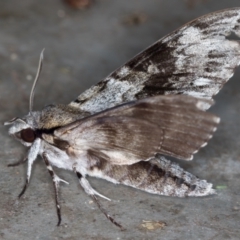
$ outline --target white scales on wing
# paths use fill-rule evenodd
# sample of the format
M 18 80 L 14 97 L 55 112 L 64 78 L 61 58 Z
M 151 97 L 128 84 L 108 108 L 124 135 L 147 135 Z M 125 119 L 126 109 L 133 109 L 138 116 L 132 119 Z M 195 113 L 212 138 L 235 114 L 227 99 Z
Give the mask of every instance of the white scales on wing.
M 74 101 L 70 103 L 70 105 L 91 113 L 95 113 L 122 103 L 147 97 L 156 95 L 183 94 L 207 99 L 211 99 L 233 75 L 235 68 L 240 64 L 240 45 L 239 41 L 230 39 L 232 34 L 239 37 L 240 33 L 239 8 L 221 11 L 198 18 L 169 34 L 161 39 L 139 54 L 111 74 L 105 79 L 84 92 Z M 211 106 L 206 104 L 205 109 Z

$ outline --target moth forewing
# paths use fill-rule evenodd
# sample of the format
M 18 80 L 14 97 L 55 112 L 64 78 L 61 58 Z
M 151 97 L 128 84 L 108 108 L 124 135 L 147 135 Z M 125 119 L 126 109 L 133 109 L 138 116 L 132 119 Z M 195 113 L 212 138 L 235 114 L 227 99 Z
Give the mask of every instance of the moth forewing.
M 240 37 L 240 7 L 218 11 L 198 18 L 188 23 L 164 37 L 126 63 L 103 80 L 80 94 L 76 100 L 70 103 L 70 105 L 88 112 L 95 113 L 120 104 L 124 102 L 145 98 L 150 96 L 161 95 L 183 94 L 206 99 L 212 99 L 232 76 L 236 68 L 240 63 L 240 42 L 232 38 L 230 34 Z M 211 106 L 206 103 L 205 110 Z
M 194 153 L 210 139 L 219 121 L 219 118 L 202 110 L 202 106 L 206 103 L 211 104 L 212 101 L 198 99 L 188 96 L 179 95 L 173 96 L 158 96 L 128 103 L 119 106 L 80 120 L 54 131 L 54 138 L 65 142 L 76 156 L 79 149 L 81 155 L 83 150 L 87 151 L 90 149 L 105 155 L 107 160 L 112 164 L 127 165 L 146 160 L 158 153 L 187 160 L 191 160 Z
M 240 36 L 240 8 L 234 8 L 213 13 L 199 18 L 185 25 L 161 39 L 111 74 L 105 79 L 84 92 L 74 101 L 67 105 L 50 105 L 37 112 L 32 112 L 34 90 L 42 66 L 43 52 L 40 58 L 39 67 L 30 96 L 29 107 L 30 111 L 28 115 L 22 118 L 17 118 L 5 123 L 12 125 L 8 131 L 30 149 L 27 155 L 28 166 L 26 183 L 20 195 L 24 193 L 29 183 L 32 167 L 37 155 L 41 156 L 53 180 L 58 219 L 58 226 L 61 222 L 61 212 L 58 193 L 60 182 L 66 182 L 56 175 L 53 167 L 67 169 L 75 172 L 83 189 L 93 200 L 109 220 L 117 226 L 122 227 L 102 207 L 96 196 L 107 198 L 94 190 L 86 179 L 87 175 L 102 178 L 114 183 L 120 183 L 155 194 L 180 197 L 189 196 L 204 196 L 215 193 L 211 184 L 197 178 L 176 165 L 165 159 L 162 155 L 175 157 L 180 159 L 191 160 L 193 156 L 201 147 L 205 146 L 215 130 L 220 118 L 204 111 L 212 105 L 212 97 L 217 93 L 233 74 L 235 69 L 240 64 L 240 45 L 238 41 L 229 39 L 231 33 Z

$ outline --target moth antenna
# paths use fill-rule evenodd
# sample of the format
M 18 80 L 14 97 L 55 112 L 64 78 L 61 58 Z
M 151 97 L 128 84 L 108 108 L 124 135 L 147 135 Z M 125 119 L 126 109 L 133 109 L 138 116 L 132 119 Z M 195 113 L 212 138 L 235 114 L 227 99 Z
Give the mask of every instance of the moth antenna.
M 40 73 L 41 73 L 43 61 L 43 54 L 45 49 L 44 48 L 41 52 L 39 62 L 38 68 L 35 79 L 34 80 L 30 95 L 29 104 L 29 111 L 31 114 L 33 107 L 33 102 L 35 90 L 36 84 L 39 78 Z

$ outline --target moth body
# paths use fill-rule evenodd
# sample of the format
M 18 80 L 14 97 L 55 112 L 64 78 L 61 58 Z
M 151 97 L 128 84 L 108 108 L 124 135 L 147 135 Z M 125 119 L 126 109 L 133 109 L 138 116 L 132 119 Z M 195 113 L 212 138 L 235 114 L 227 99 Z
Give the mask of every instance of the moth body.
M 20 195 L 24 193 L 29 183 L 33 164 L 38 155 L 41 156 L 53 180 L 58 218 L 58 226 L 61 221 L 61 216 L 58 192 L 60 182 L 66 182 L 55 174 L 54 167 L 65 169 L 75 172 L 83 189 L 95 202 L 108 219 L 117 226 L 122 227 L 102 207 L 96 196 L 110 200 L 93 189 L 85 177 L 90 176 L 101 178 L 117 184 L 123 184 L 155 194 L 180 197 L 191 196 L 205 196 L 215 193 L 211 184 L 197 178 L 170 161 L 166 160 L 164 156 L 169 156 L 184 160 L 192 160 L 193 156 L 200 148 L 205 146 L 215 131 L 220 119 L 212 114 L 206 111 L 213 103 L 213 97 L 233 75 L 235 69 L 240 63 L 240 42 L 230 38 L 232 33 L 240 38 L 240 8 L 233 8 L 220 11 L 196 19 L 173 32 L 161 39 L 101 81 L 78 96 L 74 101 L 67 105 L 48 105 L 41 111 L 36 112 L 32 111 L 34 90 L 42 66 L 43 52 L 41 55 L 38 70 L 30 96 L 29 109 L 29 114 L 22 118 L 16 118 L 4 124 L 11 125 L 9 133 L 17 138 L 21 143 L 29 148 L 27 157 L 19 163 L 27 161 L 28 165 L 26 183 Z

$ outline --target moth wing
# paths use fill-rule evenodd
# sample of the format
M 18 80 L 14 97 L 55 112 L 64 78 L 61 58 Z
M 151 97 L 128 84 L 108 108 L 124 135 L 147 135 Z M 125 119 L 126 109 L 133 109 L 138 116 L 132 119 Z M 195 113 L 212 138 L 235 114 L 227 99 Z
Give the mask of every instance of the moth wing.
M 226 39 L 231 33 L 240 36 L 240 8 L 234 8 L 232 9 L 227 9 L 200 17 L 190 22 L 161 39 L 118 69 L 112 73 L 105 79 L 84 92 L 74 101 L 70 103 L 70 105 L 91 113 L 95 113 L 120 104 L 130 101 L 157 95 L 183 94 L 206 99 L 211 99 L 233 75 L 235 68 L 240 64 L 240 45 L 238 41 Z M 211 106 L 206 104 L 205 109 Z
M 216 129 L 219 119 L 210 113 L 204 112 L 204 104 L 212 105 L 212 101 L 202 100 L 188 96 L 178 95 L 170 95 L 168 96 L 157 96 L 127 103 L 77 121 L 54 131 L 54 137 L 57 142 L 67 142 L 74 154 L 78 156 L 78 152 L 85 152 L 88 157 L 100 157 L 114 164 L 124 165 L 125 164 L 132 164 L 139 161 L 146 160 L 158 153 L 165 155 L 187 160 L 191 160 L 194 154 L 211 138 L 213 133 Z

